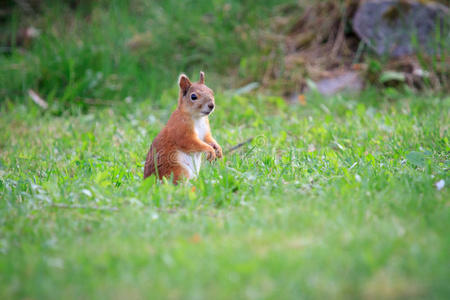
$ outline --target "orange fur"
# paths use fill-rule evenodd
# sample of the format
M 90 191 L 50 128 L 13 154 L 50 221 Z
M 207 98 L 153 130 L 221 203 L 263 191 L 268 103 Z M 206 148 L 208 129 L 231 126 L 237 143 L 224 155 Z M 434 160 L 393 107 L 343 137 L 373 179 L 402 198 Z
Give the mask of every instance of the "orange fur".
M 189 155 L 194 162 L 193 155 L 198 156 L 202 153 L 206 153 L 209 161 L 222 157 L 222 149 L 214 139 L 211 134 L 208 116 L 214 108 L 215 104 L 213 92 L 204 83 L 204 73 L 200 72 L 200 81 L 196 83 L 191 83 L 186 75 L 182 74 L 179 79 L 180 92 L 179 96 L 177 109 L 173 112 L 166 125 L 153 141 L 147 156 L 144 171 L 144 179 L 153 174 L 157 175 L 161 179 L 164 177 L 169 177 L 173 175 L 173 181 L 176 185 L 182 178 L 187 178 L 192 177 L 192 168 L 186 167 L 190 164 Z M 192 94 L 195 94 L 198 99 L 192 100 Z

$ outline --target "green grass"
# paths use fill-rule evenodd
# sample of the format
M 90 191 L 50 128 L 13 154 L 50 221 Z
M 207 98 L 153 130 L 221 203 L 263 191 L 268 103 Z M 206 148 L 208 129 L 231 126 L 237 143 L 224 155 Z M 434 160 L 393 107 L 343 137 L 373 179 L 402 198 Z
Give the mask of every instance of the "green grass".
M 442 178 L 448 185 L 450 97 L 403 94 L 388 94 L 370 89 L 359 96 L 342 96 L 326 99 L 310 94 L 307 107 L 287 104 L 277 97 L 216 95 L 217 110 L 211 118 L 214 136 L 225 149 L 249 137 L 258 137 L 252 143 L 211 165 L 205 164 L 198 179 L 178 186 L 142 181 L 143 163 L 151 140 L 163 126 L 176 103 L 175 90 L 170 90 L 157 105 L 146 101 L 89 110 L 86 114 L 71 112 L 57 118 L 28 103 L 1 108 L 0 132 L 0 299 L 7 299 L 168 298 L 177 299 L 327 299 L 398 299 L 402 298 L 445 299 L 449 297 L 450 210 L 448 186 L 438 192 L 434 184 Z M 118 211 L 54 207 L 61 204 L 116 208 Z
M 18 12 L 14 14 L 8 26 L 13 41 L 18 29 L 31 25 L 41 31 L 41 35 L 35 39 L 27 51 L 13 47 L 10 55 L 0 55 L 0 102 L 11 101 L 22 101 L 24 95 L 30 87 L 44 96 L 58 115 L 68 103 L 86 107 L 86 102 L 93 99 L 103 101 L 122 100 L 129 96 L 135 99 L 159 98 L 161 92 L 173 85 L 173 79 L 181 72 L 191 73 L 203 69 L 209 78 L 223 87 L 230 86 L 230 82 L 247 81 L 261 77 L 268 62 L 265 58 L 272 50 L 269 42 L 263 38 L 271 21 L 270 17 L 279 13 L 279 8 L 284 4 L 295 3 L 295 0 L 265 0 L 263 4 L 258 0 L 213 0 L 183 0 L 146 1 L 140 0 L 102 0 L 73 11 L 57 1 L 43 1 L 40 16 L 29 17 Z M 240 71 L 232 77 L 222 75 Z
M 232 95 L 233 83 L 260 82 L 269 62 L 276 65 L 280 50 L 270 31 L 285 4 L 299 2 L 294 0 L 114 1 L 87 1 L 74 12 L 57 1 L 46 1 L 37 17 L 14 12 L 6 29 L 14 34 L 21 25 L 32 25 L 42 32 L 27 50 L 15 47 L 0 56 L 0 299 L 341 299 L 448 299 L 450 295 L 450 235 L 449 152 L 450 97 L 446 95 L 370 88 L 360 95 L 323 98 L 312 93 L 307 95 L 307 106 L 286 103 L 283 99 L 268 94 Z M 205 162 L 198 179 L 176 186 L 142 179 L 143 165 L 150 143 L 166 122 L 177 101 L 176 76 L 183 71 L 197 78 L 199 69 L 206 71 L 207 84 L 217 92 L 217 108 L 211 119 L 214 136 L 225 150 L 253 136 L 255 140 L 211 165 Z M 29 88 L 37 91 L 50 105 L 45 113 L 26 96 Z M 435 184 L 443 179 L 447 185 L 439 191 Z

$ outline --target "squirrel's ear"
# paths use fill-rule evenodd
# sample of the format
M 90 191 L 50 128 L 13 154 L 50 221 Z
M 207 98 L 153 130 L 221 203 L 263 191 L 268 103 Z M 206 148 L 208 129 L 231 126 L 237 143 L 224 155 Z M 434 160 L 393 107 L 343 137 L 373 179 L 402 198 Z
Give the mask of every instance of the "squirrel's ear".
M 203 71 L 200 71 L 200 76 L 199 83 L 204 84 L 205 76 Z
M 179 77 L 178 83 L 180 88 L 183 93 L 183 95 L 187 95 L 186 94 L 191 85 L 191 83 L 189 79 L 185 74 L 181 74 Z

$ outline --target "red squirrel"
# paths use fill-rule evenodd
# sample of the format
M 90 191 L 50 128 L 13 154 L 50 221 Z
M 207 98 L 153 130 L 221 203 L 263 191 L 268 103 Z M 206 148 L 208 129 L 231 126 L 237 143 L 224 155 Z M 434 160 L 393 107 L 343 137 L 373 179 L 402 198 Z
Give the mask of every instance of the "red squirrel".
M 178 82 L 180 90 L 177 109 L 172 113 L 166 125 L 159 133 L 153 141 L 147 156 L 144 171 L 144 179 L 153 174 L 155 174 L 160 180 L 164 177 L 169 178 L 173 175 L 173 183 L 177 184 L 183 178 L 191 179 L 198 175 L 201 163 L 201 154 L 206 153 L 208 161 L 212 161 L 218 158 L 222 158 L 222 149 L 212 136 L 209 124 L 208 116 L 212 113 L 215 107 L 214 92 L 204 84 L 205 76 L 203 72 L 200 72 L 200 80 L 193 84 L 185 74 L 180 74 Z

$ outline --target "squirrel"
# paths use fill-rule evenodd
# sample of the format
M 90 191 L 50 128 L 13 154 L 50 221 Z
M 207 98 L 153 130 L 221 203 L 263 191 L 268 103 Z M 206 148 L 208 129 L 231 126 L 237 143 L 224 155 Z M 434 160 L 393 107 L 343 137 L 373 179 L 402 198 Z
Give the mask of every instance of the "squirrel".
M 176 184 L 184 178 L 191 179 L 197 176 L 200 169 L 202 153 L 206 153 L 208 161 L 212 161 L 218 158 L 222 158 L 222 149 L 212 136 L 208 116 L 215 110 L 215 101 L 213 91 L 205 85 L 205 76 L 203 72 L 200 72 L 200 78 L 198 82 L 191 83 L 189 79 L 185 74 L 181 74 L 178 79 L 179 91 L 178 105 L 176 110 L 172 113 L 166 125 L 159 133 L 153 141 L 147 155 L 144 170 L 144 179 L 153 174 L 155 174 L 161 181 L 163 177 L 169 178 L 173 175 L 173 183 Z

